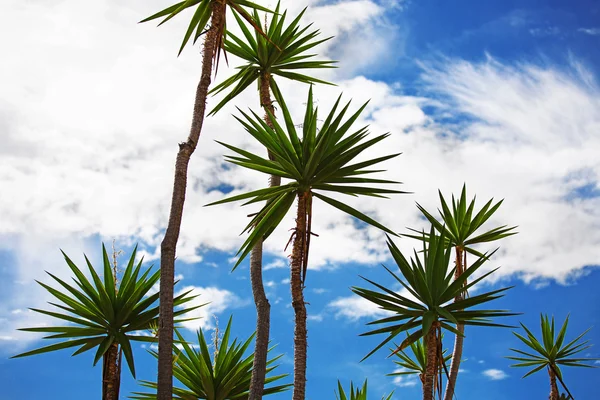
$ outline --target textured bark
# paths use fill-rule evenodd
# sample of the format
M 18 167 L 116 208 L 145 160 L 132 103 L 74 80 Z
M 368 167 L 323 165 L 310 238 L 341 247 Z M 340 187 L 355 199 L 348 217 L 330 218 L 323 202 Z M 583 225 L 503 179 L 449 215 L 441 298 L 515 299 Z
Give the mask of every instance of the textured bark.
M 251 379 L 248 400 L 257 400 L 262 399 L 266 375 L 266 368 L 270 330 L 270 304 L 266 295 L 264 288 L 262 276 L 262 240 L 256 244 L 252 250 L 250 260 L 250 276 L 253 296 L 257 313 L 256 336 L 252 374 Z M 274 109 L 270 95 L 270 77 L 268 73 L 262 73 L 259 82 L 260 92 L 260 102 L 265 111 L 264 119 L 268 126 L 274 127 L 267 111 L 274 115 Z M 279 186 L 281 178 L 271 175 L 269 183 L 269 187 Z M 272 159 L 271 153 L 269 156 Z
M 175 165 L 175 173 L 172 198 L 169 219 L 164 239 L 161 244 L 161 255 L 160 302 L 158 376 L 158 385 L 157 400 L 172 400 L 173 375 L 172 370 L 173 318 L 173 294 L 176 248 L 181 226 L 186 191 L 188 167 L 191 155 L 195 151 L 204 120 L 207 94 L 211 81 L 212 67 L 219 36 L 223 30 L 225 19 L 225 3 L 217 0 L 212 0 L 211 4 L 212 12 L 210 28 L 206 34 L 203 51 L 201 77 L 197 87 L 190 132 L 186 142 L 180 143 Z
M 437 349 L 436 332 L 437 326 L 434 322 L 424 339 L 426 346 L 427 355 L 426 360 L 427 360 L 423 386 L 423 400 L 433 400 L 434 380 L 437 370 Z
M 119 347 L 118 343 L 113 343 L 109 348 L 103 357 L 103 368 L 102 377 L 103 381 L 102 390 L 102 400 L 118 400 L 119 396 L 120 382 L 120 370 Z
M 551 400 L 559 400 L 559 393 L 556 380 L 556 375 L 552 369 L 548 367 L 548 372 L 550 379 L 550 384 L 551 390 L 549 398 Z
M 303 293 L 302 273 L 303 271 L 303 261 L 306 256 L 305 251 L 306 225 L 306 197 L 309 194 L 300 192 L 298 195 L 298 206 L 296 222 L 296 227 L 291 260 L 291 284 L 292 304 L 295 314 L 294 347 L 294 379 L 293 400 L 305 400 L 306 373 L 307 345 L 307 335 L 306 322 L 307 316 Z
M 445 393 L 444 400 L 452 400 L 455 391 L 457 378 L 463 351 L 464 336 L 455 335 L 455 339 L 450 368 L 448 382 Z M 456 246 L 456 261 L 455 280 L 463 273 L 465 266 L 463 260 L 464 251 L 460 246 Z M 456 329 L 463 335 L 465 329 L 464 324 L 458 323 Z M 455 302 L 462 300 L 462 296 L 460 295 L 455 298 Z

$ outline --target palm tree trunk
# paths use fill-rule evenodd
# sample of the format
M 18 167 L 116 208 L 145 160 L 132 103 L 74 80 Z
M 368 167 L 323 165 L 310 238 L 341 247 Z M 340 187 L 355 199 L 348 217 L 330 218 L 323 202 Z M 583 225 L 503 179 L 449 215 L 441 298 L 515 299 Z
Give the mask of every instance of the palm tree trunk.
M 253 296 L 257 312 L 256 336 L 252 374 L 251 379 L 248 400 L 261 400 L 263 394 L 266 375 L 266 368 L 270 330 L 270 305 L 264 289 L 262 275 L 262 240 L 256 244 L 252 250 L 250 260 L 250 276 Z M 265 114 L 264 119 L 268 126 L 272 128 L 273 124 L 268 112 L 275 114 L 270 95 L 270 77 L 268 73 L 262 73 L 259 82 L 260 90 L 260 103 L 265 109 Z M 280 177 L 272 175 L 269 182 L 269 187 L 279 186 L 281 181 Z M 273 159 L 270 153 L 268 158 Z
M 158 385 L 157 400 L 172 400 L 172 355 L 173 333 L 173 294 L 176 248 L 181 226 L 186 191 L 188 167 L 191 155 L 195 151 L 204 120 L 207 94 L 211 81 L 212 65 L 219 37 L 223 29 L 225 18 L 225 2 L 211 1 L 212 14 L 211 21 L 211 26 L 206 34 L 203 51 L 201 76 L 196 93 L 191 128 L 189 135 L 186 142 L 180 143 L 175 165 L 175 173 L 171 206 L 168 224 L 164 238 L 161 244 L 161 257 L 159 344 L 158 355 Z
M 119 354 L 119 347 L 118 343 L 113 343 L 109 348 L 103 357 L 103 367 L 102 378 L 103 382 L 102 389 L 102 400 L 118 400 L 119 396 L 120 381 Z
M 457 378 L 463 351 L 464 336 L 456 335 L 454 345 L 452 356 L 448 382 L 445 393 L 444 400 L 452 400 L 455 390 Z M 465 266 L 463 262 L 463 257 L 464 251 L 462 247 L 456 245 L 456 261 L 455 280 L 463 273 Z M 460 333 L 464 335 L 464 324 L 459 324 L 455 327 Z M 462 300 L 462 295 L 460 295 L 455 298 L 455 302 Z
M 551 400 L 559 400 L 559 394 L 556 379 L 556 375 L 550 366 L 548 369 L 548 373 L 550 377 L 550 384 L 551 390 L 549 398 Z
M 291 259 L 291 286 L 292 304 L 295 314 L 294 347 L 294 379 L 293 400 L 304 400 L 305 396 L 306 376 L 307 340 L 307 336 L 306 321 L 307 317 L 305 304 L 303 294 L 302 274 L 304 257 L 306 257 L 305 250 L 306 226 L 307 226 L 306 215 L 306 197 L 310 195 L 301 191 L 298 195 L 298 205 L 295 234 Z
M 437 326 L 434 322 L 424 339 L 426 347 L 427 360 L 423 385 L 423 400 L 433 400 L 434 383 L 434 379 L 437 369 L 437 345 L 436 334 Z

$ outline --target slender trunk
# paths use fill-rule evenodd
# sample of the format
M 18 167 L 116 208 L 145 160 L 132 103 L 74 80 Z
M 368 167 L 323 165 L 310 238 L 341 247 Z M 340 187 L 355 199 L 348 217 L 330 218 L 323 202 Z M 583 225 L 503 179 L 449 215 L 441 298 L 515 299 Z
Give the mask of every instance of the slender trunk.
M 454 345 L 452 356 L 448 382 L 445 393 L 444 400 L 452 400 L 455 390 L 457 378 L 463 351 L 464 336 L 456 335 Z M 461 246 L 456 246 L 456 261 L 455 280 L 463 273 L 465 266 L 463 260 L 464 251 Z M 460 323 L 455 327 L 460 333 L 464 335 L 465 325 Z M 455 302 L 462 300 L 462 295 L 458 295 L 455 299 Z
M 251 379 L 248 400 L 258 400 L 262 399 L 266 375 L 266 368 L 270 330 L 270 305 L 264 289 L 262 275 L 262 240 L 256 244 L 252 250 L 250 260 L 250 276 L 253 296 L 257 312 L 256 336 L 252 374 Z M 265 110 L 265 121 L 272 129 L 273 125 L 268 113 L 275 114 L 270 95 L 270 77 L 268 73 L 262 73 L 260 79 L 260 102 Z M 269 187 L 280 186 L 281 177 L 271 175 L 269 183 Z M 273 159 L 271 153 L 268 158 Z
M 307 346 L 306 310 L 303 293 L 302 275 L 303 271 L 303 261 L 306 256 L 305 252 L 306 222 L 306 197 L 310 194 L 301 192 L 298 195 L 298 205 L 295 234 L 291 259 L 291 286 L 292 304 L 295 314 L 294 347 L 294 379 L 293 400 L 305 400 Z
M 548 373 L 550 377 L 550 384 L 551 390 L 549 398 L 551 400 L 559 400 L 559 394 L 556 379 L 556 375 L 553 370 L 549 367 L 548 368 Z
M 188 167 L 191 155 L 195 151 L 204 120 L 207 94 L 211 81 L 212 66 L 215 53 L 218 49 L 216 44 L 223 29 L 225 18 L 225 2 L 211 1 L 212 14 L 211 21 L 211 26 L 206 34 L 203 51 L 201 76 L 196 92 L 191 129 L 186 142 L 180 143 L 175 165 L 175 173 L 171 206 L 168 224 L 161 246 L 160 308 L 158 366 L 158 385 L 157 400 L 172 400 L 172 355 L 173 333 L 173 294 L 176 248 L 180 230 L 185 199 Z
M 119 396 L 120 380 L 120 374 L 119 345 L 115 341 L 109 348 L 103 357 L 103 367 L 102 378 L 103 382 L 102 389 L 102 400 L 118 400 Z
M 437 328 L 437 324 L 434 322 L 424 339 L 426 347 L 427 357 L 425 373 L 423 385 L 423 400 L 433 400 L 434 380 L 437 370 L 437 337 L 436 332 Z

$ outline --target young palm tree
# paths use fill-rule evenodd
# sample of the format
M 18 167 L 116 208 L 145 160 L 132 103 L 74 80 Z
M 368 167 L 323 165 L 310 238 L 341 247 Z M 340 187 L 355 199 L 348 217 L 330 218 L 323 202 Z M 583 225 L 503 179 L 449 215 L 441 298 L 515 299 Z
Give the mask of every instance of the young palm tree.
M 173 285 L 175 273 L 175 255 L 181 224 L 186 191 L 188 166 L 191 156 L 196 148 L 204 121 L 206 102 L 214 60 L 217 68 L 225 33 L 226 6 L 232 8 L 245 18 L 251 21 L 250 15 L 241 7 L 265 11 L 269 10 L 247 0 L 183 0 L 141 21 L 145 22 L 164 17 L 162 24 L 174 17 L 182 11 L 195 6 L 196 10 L 190 23 L 179 51 L 180 54 L 192 35 L 194 43 L 202 34 L 206 33 L 203 50 L 201 75 L 195 96 L 192 121 L 189 136 L 185 142 L 180 143 L 175 164 L 175 172 L 169 220 L 161 247 L 161 270 L 159 346 L 158 377 L 158 400 L 171 400 L 172 390 L 172 360 L 173 328 Z M 261 31 L 259 26 L 254 28 Z M 210 20 L 210 27 L 206 27 Z
M 484 233 L 477 233 L 477 231 L 498 209 L 504 200 L 492 205 L 494 199 L 490 199 L 474 216 L 475 198 L 473 198 L 467 206 L 467 198 L 466 185 L 463 185 L 461 194 L 457 201 L 452 195 L 452 210 L 448 205 L 440 191 L 439 196 L 442 208 L 439 213 L 443 222 L 439 221 L 419 204 L 416 205 L 428 221 L 435 227 L 438 232 L 443 232 L 449 243 L 455 250 L 455 279 L 459 277 L 467 267 L 467 252 L 478 256 L 482 255 L 471 246 L 482 243 L 495 241 L 517 233 L 513 231 L 516 227 L 499 226 Z M 456 334 L 449 375 L 444 398 L 448 400 L 452 400 L 463 350 L 464 334 L 464 325 L 459 323 L 456 328 L 460 335 Z M 405 235 L 420 240 L 425 236 L 413 235 Z M 455 301 L 462 300 L 459 296 L 468 295 L 467 291 L 456 297 Z
M 198 346 L 198 351 L 184 340 L 183 336 L 176 330 L 177 337 L 183 348 L 173 347 L 175 355 L 174 375 L 186 388 L 174 388 L 174 399 L 182 400 L 193 399 L 218 400 L 227 399 L 246 399 L 248 395 L 254 354 L 243 357 L 254 338 L 254 334 L 242 343 L 234 339 L 230 345 L 229 341 L 232 321 L 230 317 L 220 345 L 217 338 L 212 358 L 202 329 L 197 332 Z M 289 389 L 290 384 L 267 387 L 264 391 L 264 395 L 279 393 Z M 151 393 L 136 392 L 131 398 L 140 400 L 156 398 L 155 390 Z M 287 377 L 288 374 L 266 377 L 266 385 Z M 280 355 L 268 361 L 267 374 L 275 369 L 278 365 L 270 366 L 283 355 Z M 142 385 L 149 388 L 156 389 L 156 382 L 142 381 Z M 151 352 L 157 358 L 157 352 Z
M 340 112 L 336 112 L 340 99 L 336 103 L 317 133 L 317 110 L 313 108 L 312 88 L 309 92 L 304 120 L 302 126 L 303 134 L 301 139 L 298 135 L 294 123 L 283 99 L 279 100 L 285 123 L 285 129 L 272 119 L 274 129 L 270 128 L 257 114 L 250 115 L 243 113 L 245 119 L 237 118 L 248 132 L 271 152 L 273 160 L 263 158 L 242 149 L 223 144 L 240 156 L 228 156 L 228 161 L 238 165 L 291 180 L 289 184 L 254 191 L 225 199 L 213 204 L 249 199 L 246 204 L 265 201 L 266 205 L 254 216 L 243 232 L 250 231 L 249 235 L 238 252 L 239 257 L 236 266 L 247 256 L 258 241 L 266 239 L 279 224 L 296 199 L 298 205 L 291 259 L 291 281 L 292 303 L 295 314 L 294 353 L 294 400 L 303 400 L 305 395 L 307 334 L 306 329 L 306 311 L 303 294 L 303 286 L 305 282 L 310 242 L 313 198 L 319 199 L 367 223 L 392 234 L 390 230 L 366 215 L 351 207 L 322 193 L 329 192 L 358 196 L 363 195 L 381 197 L 386 194 L 403 192 L 375 187 L 354 186 L 355 183 L 370 184 L 384 184 L 397 182 L 362 177 L 374 171 L 365 168 L 399 155 L 394 154 L 349 165 L 359 154 L 389 136 L 384 134 L 363 142 L 368 135 L 366 126 L 346 136 L 352 125 L 364 109 L 366 104 L 344 122 L 344 117 L 349 105 L 345 106 Z
M 119 399 L 121 360 L 123 352 L 131 374 L 135 377 L 135 368 L 131 341 L 156 342 L 155 338 L 141 335 L 136 332 L 150 328 L 158 322 L 159 307 L 155 304 L 159 297 L 158 293 L 149 295 L 150 290 L 159 280 L 159 270 L 150 275 L 151 267 L 140 275 L 142 260 L 135 267 L 136 246 L 120 281 L 116 285 L 106 249 L 103 244 L 103 281 L 98 275 L 89 260 L 85 258 L 92 280 L 88 280 L 80 269 L 63 253 L 64 258 L 75 277 L 76 286 L 72 286 L 49 272 L 47 272 L 63 289 L 58 290 L 38 281 L 38 283 L 57 299 L 60 303 L 48 303 L 67 312 L 65 313 L 35 309 L 30 310 L 69 322 L 67 326 L 24 328 L 22 331 L 50 333 L 45 339 L 63 339 L 60 342 L 14 356 L 13 358 L 27 356 L 76 347 L 75 355 L 95 349 L 94 365 L 103 357 L 102 388 L 102 399 L 107 400 Z M 174 306 L 180 306 L 196 297 L 188 296 L 190 291 L 174 298 Z M 173 315 L 179 316 L 198 307 L 176 310 Z
M 399 359 L 394 361 L 399 367 L 403 369 L 402 371 L 389 374 L 386 376 L 404 376 L 418 374 L 420 380 L 423 385 L 425 382 L 425 377 L 427 362 L 427 350 L 421 338 L 408 346 L 411 350 L 412 356 L 408 354 L 403 350 L 396 352 L 394 348 L 389 350 Z M 442 373 L 442 370 L 446 369 L 447 362 L 451 359 L 452 355 L 446 355 L 447 351 L 445 348 L 442 352 L 443 364 L 437 366 L 439 369 L 438 374 Z M 396 349 L 400 346 L 396 345 Z M 407 337 L 409 336 L 407 332 Z
M 306 9 L 301 12 L 289 25 L 285 26 L 286 12 L 279 14 L 279 2 L 269 24 L 265 25 L 264 36 L 254 29 L 254 35 L 237 13 L 233 13 L 244 35 L 244 40 L 229 32 L 223 46 L 227 53 L 233 54 L 246 61 L 246 64 L 239 68 L 238 72 L 211 90 L 215 94 L 226 90 L 230 90 L 208 115 L 215 113 L 256 81 L 258 85 L 260 105 L 265 109 L 264 120 L 272 130 L 274 126 L 270 118 L 274 118 L 275 111 L 271 97 L 271 86 L 276 94 L 280 96 L 275 80 L 275 76 L 307 83 L 328 83 L 313 77 L 299 73 L 299 70 L 310 68 L 330 68 L 332 62 L 311 60 L 315 55 L 306 53 L 319 44 L 329 39 L 315 40 L 319 34 L 318 30 L 307 32 L 310 26 L 301 28 L 299 24 Z M 258 241 L 252 250 L 250 260 L 250 275 L 253 295 L 257 312 L 257 332 L 249 400 L 260 399 L 263 392 L 270 327 L 270 305 L 265 293 L 262 277 L 262 241 Z M 280 186 L 280 177 L 272 174 L 269 181 L 269 187 Z M 261 24 L 261 20 L 256 10 L 252 16 L 254 26 Z M 273 160 L 272 154 L 268 156 Z
M 443 230 L 438 237 L 432 225 L 427 240 L 423 240 L 423 262 L 416 252 L 410 263 L 388 237 L 388 247 L 406 282 L 384 266 L 394 279 L 406 290 L 413 300 L 365 278 L 364 279 L 384 292 L 378 292 L 357 287 L 352 288 L 353 292 L 395 315 L 371 322 L 368 325 L 389 324 L 388 326 L 362 334 L 367 335 L 386 333 L 388 337 L 384 340 L 363 359 L 368 357 L 399 334 L 415 329 L 401 344 L 395 352 L 399 352 L 422 337 L 427 350 L 426 367 L 423 388 L 423 400 L 432 400 L 435 386 L 441 397 L 441 378 L 438 374 L 443 358 L 441 335 L 442 328 L 458 335 L 462 335 L 451 324 L 504 327 L 508 326 L 491 322 L 491 318 L 514 315 L 505 310 L 481 310 L 474 307 L 501 297 L 508 288 L 499 289 L 464 299 L 463 294 L 470 288 L 492 274 L 495 270 L 486 273 L 466 285 L 466 280 L 474 273 L 490 258 L 487 254 L 480 257 L 459 276 L 453 280 L 456 267 L 449 269 L 452 247 L 448 246 L 448 240 Z M 461 300 L 450 302 L 459 296 Z
M 338 381 L 338 389 L 335 393 L 336 397 L 336 400 L 367 400 L 367 396 L 368 392 L 367 387 L 367 381 L 366 378 L 362 388 L 356 387 L 355 389 L 352 382 L 350 384 L 350 392 L 347 396 L 339 380 Z M 382 400 L 389 400 L 392 398 L 393 392 L 388 395 L 382 397 Z
M 591 347 L 588 341 L 580 341 L 591 328 L 587 330 L 571 341 L 564 345 L 569 317 L 568 315 L 557 336 L 555 336 L 555 329 L 554 316 L 550 321 L 547 315 L 540 314 L 542 341 L 540 342 L 526 326 L 521 323 L 522 328 L 526 331 L 527 338 L 515 332 L 512 333 L 523 342 L 529 349 L 533 350 L 533 354 L 518 349 L 510 348 L 519 355 L 505 357 L 520 362 L 511 366 L 516 367 L 534 367 L 522 377 L 524 378 L 546 367 L 550 378 L 550 400 L 559 400 L 559 393 L 556 381 L 558 379 L 571 398 L 573 397 L 565 384 L 560 366 L 595 368 L 597 367 L 584 363 L 599 360 L 598 358 L 578 358 L 572 357 Z

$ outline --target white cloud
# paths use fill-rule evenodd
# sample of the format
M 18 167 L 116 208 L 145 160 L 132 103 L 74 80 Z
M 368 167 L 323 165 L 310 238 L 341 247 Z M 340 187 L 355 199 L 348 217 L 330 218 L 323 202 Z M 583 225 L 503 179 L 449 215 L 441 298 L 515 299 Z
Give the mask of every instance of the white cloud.
M 596 35 L 600 35 L 600 28 L 579 28 L 578 31 L 586 34 L 596 36 Z
M 308 320 L 312 321 L 319 322 L 323 321 L 323 317 L 324 318 L 322 314 L 309 314 L 307 317 Z
M 507 375 L 504 371 L 497 369 L 487 369 L 482 372 L 482 374 L 491 380 L 502 380 L 508 378 L 508 373 Z
M 185 305 L 191 307 L 203 304 L 205 305 L 197 309 L 185 314 L 186 318 L 198 318 L 191 321 L 186 321 L 180 324 L 184 327 L 191 330 L 196 330 L 199 328 L 206 329 L 210 329 L 214 327 L 214 320 L 213 315 L 218 315 L 229 309 L 242 307 L 250 303 L 248 300 L 244 300 L 240 298 L 232 292 L 224 289 L 220 289 L 216 287 L 209 287 L 187 286 L 178 291 L 177 295 L 192 290 L 191 295 L 200 295 Z
M 278 258 L 273 261 L 264 265 L 263 268 L 264 271 L 277 268 L 284 268 L 288 266 L 288 262 L 287 264 L 283 259 L 279 258 Z
M 393 377 L 393 382 L 395 386 L 402 387 L 410 387 L 417 386 L 420 382 L 417 374 L 410 375 L 401 375 Z M 395 373 L 409 371 L 405 368 L 396 368 L 393 372 Z
M 344 317 L 354 321 L 364 317 L 382 317 L 390 314 L 388 312 L 381 309 L 375 304 L 364 299 L 364 298 L 357 296 L 353 296 L 351 297 L 347 297 L 339 298 L 329 303 L 328 306 L 336 310 L 335 313 L 336 317 Z

